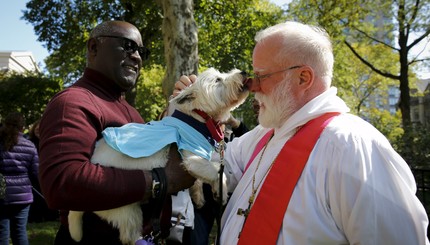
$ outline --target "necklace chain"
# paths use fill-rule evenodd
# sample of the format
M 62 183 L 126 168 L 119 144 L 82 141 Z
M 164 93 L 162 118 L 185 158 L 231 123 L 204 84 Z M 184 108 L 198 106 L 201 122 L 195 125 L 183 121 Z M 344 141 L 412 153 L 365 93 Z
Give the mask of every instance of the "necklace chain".
M 263 176 L 262 177 L 257 187 L 255 187 L 255 185 L 256 175 L 261 163 L 262 158 L 265 153 L 267 147 L 269 143 L 273 136 L 273 133 L 270 138 L 266 143 L 259 158 L 256 168 L 253 174 L 252 183 L 252 191 L 250 196 L 248 200 L 248 207 L 246 210 L 239 208 L 237 212 L 238 215 L 243 215 L 245 219 L 242 225 L 242 228 L 238 236 L 239 238 L 241 233 L 251 209 L 254 203 L 256 196 L 258 190 L 264 179 L 268 174 L 273 166 L 278 156 L 282 150 L 280 151 L 276 157 L 275 157 Z M 289 138 L 290 138 L 299 131 L 302 127 L 303 126 L 300 126 L 295 129 L 293 133 Z
M 272 135 L 268 141 L 266 143 L 259 158 L 256 168 L 253 174 L 252 183 L 252 191 L 250 196 L 248 200 L 248 207 L 246 210 L 239 208 L 237 212 L 238 215 L 243 215 L 245 219 L 243 224 L 242 226 L 242 230 L 244 225 L 252 207 L 255 200 L 256 194 L 258 189 L 262 183 L 264 178 L 268 173 L 272 167 L 277 157 L 275 157 L 271 164 L 262 178 L 259 183 L 257 187 L 255 187 L 255 181 L 257 172 L 261 163 L 262 158 L 269 143 L 273 135 Z M 239 235 L 239 237 L 241 232 L 240 230 Z
M 262 183 L 264 178 L 264 176 L 266 176 L 272 167 L 276 159 L 276 156 L 274 159 L 267 170 L 266 171 L 266 172 L 262 178 L 259 182 L 258 186 L 256 188 L 255 185 L 256 175 L 260 166 L 262 158 L 267 148 L 268 142 L 269 144 L 271 137 L 267 143 L 266 143 L 260 156 L 255 170 L 253 175 L 252 182 L 252 192 L 250 196 L 248 201 L 250 206 L 249 207 L 250 210 L 255 200 L 256 194 L 258 190 L 258 189 Z M 273 137 L 273 136 L 274 135 L 270 136 Z
M 255 180 L 256 174 L 259 168 L 262 158 L 269 143 L 273 136 L 273 134 L 272 134 L 269 139 L 266 143 L 259 158 L 259 160 L 257 164 L 257 166 L 254 172 L 252 182 L 252 192 L 250 197 L 249 200 L 250 205 L 255 201 L 254 198 L 255 200 L 256 193 L 258 189 L 262 183 L 265 177 L 271 169 L 274 163 L 277 158 L 277 155 L 274 159 L 267 170 L 266 171 L 264 175 L 260 181 L 256 189 L 255 186 Z M 296 128 L 293 135 L 299 131 L 302 127 L 303 126 L 300 126 Z M 250 207 L 249 205 L 249 210 L 251 207 L 251 205 Z M 279 151 L 278 155 L 280 153 Z

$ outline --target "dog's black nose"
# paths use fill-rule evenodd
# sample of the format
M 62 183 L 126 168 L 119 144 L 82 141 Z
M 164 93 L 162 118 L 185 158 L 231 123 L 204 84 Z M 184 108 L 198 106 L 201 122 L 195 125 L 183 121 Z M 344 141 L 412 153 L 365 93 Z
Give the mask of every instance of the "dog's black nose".
M 249 78 L 249 73 L 248 73 L 245 71 L 241 71 L 240 73 L 243 77 L 243 82 L 242 80 L 243 88 L 249 89 L 252 84 L 252 78 Z

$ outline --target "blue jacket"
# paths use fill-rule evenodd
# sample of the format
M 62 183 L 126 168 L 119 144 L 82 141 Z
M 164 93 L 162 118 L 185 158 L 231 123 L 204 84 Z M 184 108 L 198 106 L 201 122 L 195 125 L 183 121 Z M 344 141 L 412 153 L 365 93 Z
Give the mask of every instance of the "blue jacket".
M 25 139 L 22 133 L 20 133 L 17 144 L 9 151 L 4 151 L 0 149 L 1 156 L 0 161 L 0 172 L 5 176 L 6 182 L 6 196 L 4 200 L 0 200 L 0 205 L 19 204 L 28 204 L 33 202 L 32 183 L 37 183 L 39 161 L 36 146 L 29 140 Z

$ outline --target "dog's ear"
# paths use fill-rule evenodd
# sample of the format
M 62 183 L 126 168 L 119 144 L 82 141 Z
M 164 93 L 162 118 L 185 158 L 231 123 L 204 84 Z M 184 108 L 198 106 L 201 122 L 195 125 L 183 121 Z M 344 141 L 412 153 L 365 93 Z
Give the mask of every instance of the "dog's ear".
M 177 105 L 178 104 L 181 104 L 188 103 L 194 100 L 195 100 L 195 98 L 194 93 L 182 93 L 184 94 L 179 94 L 176 100 Z

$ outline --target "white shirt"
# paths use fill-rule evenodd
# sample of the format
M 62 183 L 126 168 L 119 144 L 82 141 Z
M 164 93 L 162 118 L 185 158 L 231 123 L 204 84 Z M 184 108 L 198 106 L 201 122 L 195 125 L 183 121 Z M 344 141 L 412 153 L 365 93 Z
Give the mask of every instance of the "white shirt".
M 397 244 L 401 245 L 430 244 L 426 235 L 428 219 L 424 208 L 416 196 L 416 183 L 408 165 L 393 149 L 387 139 L 371 125 L 358 117 L 347 113 L 349 110 L 345 104 L 336 94 L 336 88 L 332 88 L 307 104 L 297 112 L 280 128 L 275 130 L 275 134 L 268 144 L 257 172 L 255 184 L 261 188 L 260 181 L 264 178 L 271 164 L 286 142 L 296 132 L 297 127 L 327 112 L 341 112 L 342 114 L 334 118 L 322 133 L 314 148 L 293 192 L 290 202 L 284 216 L 277 244 L 301 245 L 314 244 L 361 244 L 370 245 Z M 221 245 L 236 245 L 244 220 L 244 216 L 237 215 L 237 209 L 248 209 L 248 201 L 252 188 L 252 179 L 262 151 L 257 155 L 244 175 L 243 172 L 259 140 L 269 130 L 259 126 L 229 143 L 225 152 L 226 172 L 229 182 L 229 189 L 234 190 L 222 218 Z

